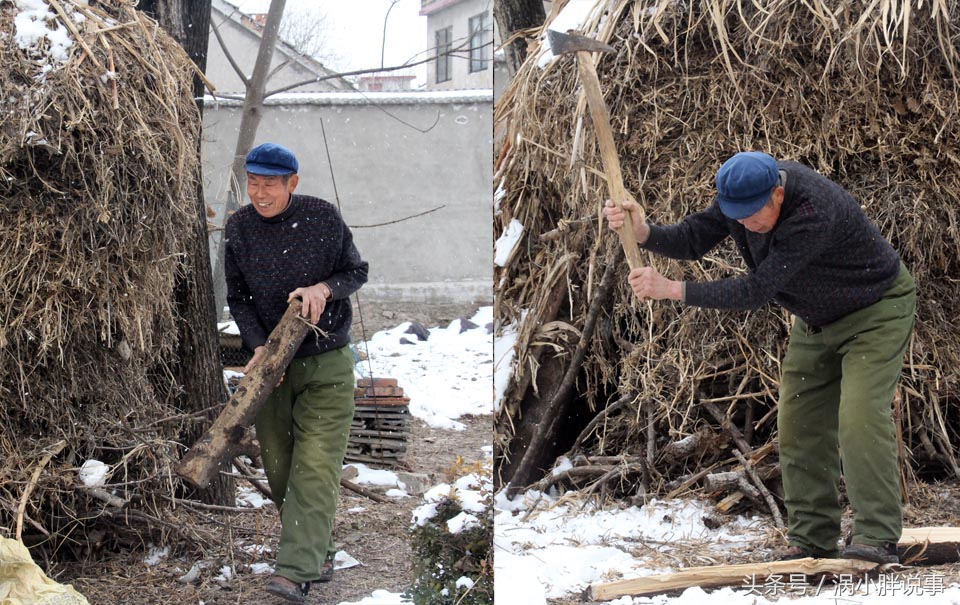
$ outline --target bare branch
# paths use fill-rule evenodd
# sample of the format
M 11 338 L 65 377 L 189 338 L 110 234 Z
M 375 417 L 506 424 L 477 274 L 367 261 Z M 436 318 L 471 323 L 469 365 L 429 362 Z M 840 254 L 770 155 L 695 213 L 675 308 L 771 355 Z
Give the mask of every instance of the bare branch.
M 464 50 L 465 46 L 461 46 L 444 53 L 416 61 L 388 67 L 377 67 L 336 73 L 298 82 L 269 91 L 265 93 L 264 98 L 314 83 L 332 79 L 371 73 L 390 72 L 405 69 L 433 61 L 439 56 L 451 56 L 468 59 L 468 56 L 455 54 Z M 492 46 L 492 42 L 487 44 Z
M 211 20 L 212 29 L 217 41 L 227 60 L 243 83 L 245 87 L 249 85 L 249 80 L 230 52 L 223 38 L 217 23 Z

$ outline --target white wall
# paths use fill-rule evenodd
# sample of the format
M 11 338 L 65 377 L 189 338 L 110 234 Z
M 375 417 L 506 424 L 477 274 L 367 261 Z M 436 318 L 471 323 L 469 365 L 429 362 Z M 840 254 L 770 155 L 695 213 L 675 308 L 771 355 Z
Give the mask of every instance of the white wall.
M 489 90 L 466 93 L 341 93 L 284 95 L 268 99 L 256 142 L 272 141 L 286 145 L 295 152 L 301 164 L 299 192 L 314 195 L 335 203 L 334 178 L 346 223 L 357 226 L 387 222 L 445 205 L 443 209 L 420 218 L 381 227 L 352 229 L 362 256 L 370 262 L 370 282 L 363 289 L 370 300 L 403 300 L 430 303 L 492 301 L 492 95 Z M 240 103 L 208 103 L 204 111 L 204 187 L 208 204 L 217 214 L 211 221 L 220 224 L 241 109 Z M 325 153 L 323 129 L 331 152 Z

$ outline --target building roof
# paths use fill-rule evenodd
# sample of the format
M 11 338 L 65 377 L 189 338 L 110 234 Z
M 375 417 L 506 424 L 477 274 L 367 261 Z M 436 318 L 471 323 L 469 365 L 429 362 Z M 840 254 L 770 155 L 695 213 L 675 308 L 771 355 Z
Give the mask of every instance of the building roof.
M 493 98 L 492 90 L 488 89 L 470 90 L 381 92 L 325 92 L 303 93 L 283 93 L 272 95 L 263 101 L 265 106 L 323 105 L 333 106 L 340 105 L 405 105 L 428 104 L 458 104 L 492 102 Z M 243 99 L 215 98 L 207 94 L 204 98 L 204 106 L 243 107 Z
M 267 14 L 272 0 L 212 0 L 212 10 L 242 27 L 246 31 L 260 40 L 262 33 L 257 25 L 250 20 L 251 16 Z M 336 76 L 337 72 L 326 67 L 319 61 L 311 57 L 304 55 L 282 40 L 278 39 L 274 51 L 282 55 L 287 60 L 319 76 Z M 350 82 L 343 78 L 335 78 L 328 81 L 332 87 L 350 90 L 354 88 Z

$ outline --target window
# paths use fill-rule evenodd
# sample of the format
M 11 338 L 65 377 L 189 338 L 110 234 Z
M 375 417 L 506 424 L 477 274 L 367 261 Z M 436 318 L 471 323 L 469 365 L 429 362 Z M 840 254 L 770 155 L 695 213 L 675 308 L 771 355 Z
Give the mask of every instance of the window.
M 450 67 L 451 63 L 451 58 L 449 53 L 452 49 L 452 27 L 446 27 L 435 32 L 436 62 L 436 82 L 439 83 L 445 82 L 451 79 Z
M 469 43 L 470 73 L 485 70 L 489 65 L 491 50 L 490 37 L 491 31 L 490 24 L 487 13 L 482 13 L 469 19 L 470 45 Z

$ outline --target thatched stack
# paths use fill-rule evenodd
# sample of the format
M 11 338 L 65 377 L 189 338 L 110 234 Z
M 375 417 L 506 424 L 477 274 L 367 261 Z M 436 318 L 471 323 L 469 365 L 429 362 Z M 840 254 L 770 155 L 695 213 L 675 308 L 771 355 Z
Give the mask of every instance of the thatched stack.
M 617 53 L 599 58 L 598 68 L 627 185 L 654 223 L 669 224 L 709 205 L 715 192 L 713 178 L 721 162 L 737 151 L 755 149 L 808 164 L 847 187 L 898 250 L 920 287 L 918 318 L 896 404 L 905 460 L 938 476 L 960 476 L 960 324 L 960 204 L 960 78 L 960 8 L 954 0 L 882 0 L 843 2 L 773 0 L 763 3 L 716 0 L 698 2 L 602 0 L 579 32 L 612 44 Z M 548 431 L 519 485 L 536 480 L 563 452 L 572 456 L 574 469 L 544 480 L 620 493 L 678 493 L 711 472 L 742 472 L 742 457 L 768 478 L 776 475 L 774 436 L 779 369 L 791 317 L 774 305 L 752 313 L 705 310 L 668 302 L 638 303 L 626 285 L 627 269 L 616 236 L 603 225 L 599 210 L 606 193 L 596 138 L 583 102 L 573 56 L 558 57 L 542 68 L 535 48 L 497 105 L 498 160 L 494 186 L 499 189 L 496 234 L 515 218 L 525 230 L 506 267 L 496 270 L 498 324 L 519 328 L 512 378 L 496 417 L 498 479 L 510 482 L 537 431 Z M 732 276 L 745 268 L 730 245 L 693 264 L 650 258 L 671 279 L 709 280 Z M 573 389 L 556 388 L 566 379 Z
M 193 65 L 175 41 L 125 1 L 48 0 L 50 13 L 43 19 L 51 36 L 24 42 L 29 23 L 13 21 L 21 11 L 15 3 L 4 3 L 0 18 L 0 304 L 0 526 L 12 531 L 21 501 L 25 536 L 57 532 L 55 543 L 105 504 L 86 492 L 76 492 L 78 466 L 92 457 L 112 466 L 113 495 L 123 498 L 169 484 L 180 425 L 162 419 L 177 415 L 172 402 L 179 389 L 172 371 L 178 338 L 174 288 L 196 217 L 199 117 L 192 95 Z M 58 29 L 69 39 L 66 58 L 54 58 L 51 40 Z M 45 462 L 44 452 L 60 452 Z

